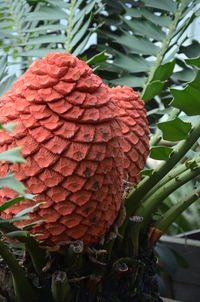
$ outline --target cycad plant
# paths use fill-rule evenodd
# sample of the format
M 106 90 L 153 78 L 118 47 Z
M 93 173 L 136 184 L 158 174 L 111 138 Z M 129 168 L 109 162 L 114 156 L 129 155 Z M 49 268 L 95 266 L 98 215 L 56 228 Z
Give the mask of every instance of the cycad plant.
M 198 1 L 170 1 L 166 4 L 159 1 L 72 1 L 12 1 L 2 0 L 0 19 L 2 52 L 1 69 L 1 87 L 2 101 L 0 111 L 1 125 L 0 208 L 1 216 L 0 227 L 1 232 L 0 253 L 3 260 L 1 269 L 5 277 L 0 285 L 2 298 L 6 301 L 57 301 L 91 302 L 104 301 L 160 301 L 156 277 L 156 259 L 152 250 L 160 237 L 184 210 L 199 198 L 198 177 L 200 173 L 198 142 L 200 135 L 199 77 L 200 45 L 187 37 L 187 29 L 195 20 L 198 15 Z M 190 183 L 192 191 L 161 215 L 155 215 L 159 207 L 163 207 L 167 198 L 186 183 Z M 136 86 L 147 106 L 150 129 L 152 133 L 150 142 L 144 105 L 136 92 L 127 86 L 110 88 L 107 84 Z M 150 146 L 150 158 L 163 161 L 155 168 L 150 167 L 151 162 L 147 160 L 147 168 L 143 170 Z M 10 89 L 14 76 L 10 75 L 15 65 L 18 74 L 27 71 Z M 37 60 L 29 67 L 36 58 L 47 55 L 44 59 Z M 6 281 L 10 271 L 12 279 L 10 283 Z M 21 145 L 24 159 L 20 156 Z M 80 60 L 68 53 L 79 56 Z

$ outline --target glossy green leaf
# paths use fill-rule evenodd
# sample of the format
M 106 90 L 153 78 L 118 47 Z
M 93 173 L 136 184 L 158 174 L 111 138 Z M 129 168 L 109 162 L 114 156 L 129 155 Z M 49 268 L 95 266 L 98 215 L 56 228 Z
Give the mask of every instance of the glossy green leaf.
M 159 66 L 156 71 L 153 78 L 153 81 L 157 80 L 161 81 L 168 80 L 169 78 L 172 74 L 174 69 L 175 63 L 175 59 L 172 61 Z
M 186 59 L 187 64 L 192 65 L 198 68 L 200 68 L 200 57 L 196 57 L 198 58 Z
M 155 96 L 161 93 L 164 87 L 165 83 L 157 80 L 158 81 L 154 81 L 150 83 L 145 91 L 145 92 L 142 98 L 146 102 L 150 100 Z
M 24 200 L 25 198 L 23 196 L 19 196 L 15 198 L 7 201 L 3 203 L 0 207 L 0 213 L 4 211 L 17 203 Z
M 21 152 L 22 148 L 20 147 L 15 147 L 17 148 L 13 148 L 4 152 L 0 153 L 0 160 L 3 160 L 8 161 L 14 163 L 24 163 L 27 161 L 21 156 Z
M 171 152 L 172 154 L 173 149 L 169 147 L 159 146 L 157 147 L 152 147 L 150 151 L 150 155 L 149 156 L 154 159 L 159 160 L 165 160 L 165 161 L 169 159 Z
M 185 112 L 188 116 L 200 115 L 200 91 L 194 88 L 190 85 L 187 86 L 187 87 L 181 90 L 175 89 L 171 89 L 171 92 L 174 98 L 171 104 L 173 106 L 180 109 Z
M 91 66 L 92 65 L 97 65 L 97 64 L 105 61 L 109 58 L 108 57 L 105 53 L 105 51 L 103 51 L 99 53 L 96 55 L 95 55 L 89 59 L 88 59 L 86 63 Z
M 185 139 L 187 136 L 192 127 L 192 124 L 187 122 L 183 122 L 181 119 L 177 118 L 174 119 L 169 121 L 158 123 L 158 126 L 161 131 L 162 129 L 163 137 L 164 139 L 170 141 L 177 141 Z
M 143 170 L 139 173 L 143 176 L 151 176 L 153 174 L 154 170 L 155 169 L 145 169 L 147 170 Z

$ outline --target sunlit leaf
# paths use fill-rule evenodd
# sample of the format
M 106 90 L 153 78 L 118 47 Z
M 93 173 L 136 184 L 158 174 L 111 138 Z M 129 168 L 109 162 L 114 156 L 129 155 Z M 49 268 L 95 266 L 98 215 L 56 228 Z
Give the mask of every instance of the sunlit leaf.
M 97 65 L 97 64 L 105 61 L 109 58 L 108 57 L 105 53 L 105 51 L 103 51 L 99 53 L 98 54 L 93 56 L 92 58 L 88 59 L 86 63 L 89 65 Z
M 143 170 L 139 173 L 143 176 L 151 176 L 152 175 L 154 170 L 152 169 L 146 169 L 144 170 Z
M 143 97 L 142 97 L 145 102 L 152 99 L 155 95 L 157 95 L 161 93 L 164 87 L 165 83 L 157 80 L 152 82 L 148 85 L 148 86 L 144 93 Z
M 200 96 L 200 90 L 198 90 L 194 88 L 190 85 L 187 86 L 187 87 L 181 90 L 175 89 L 171 89 L 172 94 L 174 97 L 173 101 L 172 101 L 171 105 L 184 111 L 187 115 L 192 116 L 196 115 L 200 115 L 200 99 L 199 94 Z
M 169 79 L 169 78 L 172 74 L 174 69 L 175 63 L 175 59 L 173 60 L 172 61 L 159 66 L 156 71 L 153 78 L 153 81 L 157 80 L 162 81 Z
M 157 147 L 152 147 L 150 153 L 150 155 L 149 156 L 154 159 L 159 160 L 168 160 L 170 156 L 170 155 L 173 151 L 173 149 L 169 147 L 159 146 Z
M 186 61 L 187 63 L 194 66 L 198 68 L 200 68 L 200 57 L 196 57 L 198 58 L 186 59 Z
M 192 124 L 187 122 L 183 122 L 181 119 L 177 118 L 174 119 L 169 121 L 158 123 L 159 130 L 160 129 L 161 129 L 163 134 L 163 138 L 166 140 L 173 141 L 177 141 L 185 139 L 187 136 L 192 127 Z

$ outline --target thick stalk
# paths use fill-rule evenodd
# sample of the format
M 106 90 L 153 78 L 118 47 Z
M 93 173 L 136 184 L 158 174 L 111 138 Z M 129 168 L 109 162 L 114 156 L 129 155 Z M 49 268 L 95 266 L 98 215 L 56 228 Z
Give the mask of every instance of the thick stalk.
M 199 175 L 200 175 L 200 163 L 195 169 L 191 170 L 187 170 L 177 177 L 168 182 L 167 184 L 163 186 L 148 198 L 145 201 L 136 212 L 135 215 L 143 217 L 143 221 L 140 223 L 134 223 L 131 228 L 131 238 L 133 243 L 135 256 L 139 255 L 138 254 L 138 242 L 139 238 L 140 230 L 146 228 L 148 225 L 151 219 L 151 217 L 155 210 L 164 200 L 164 199 L 177 189 L 186 183 L 190 180 Z
M 140 206 L 142 200 L 149 191 L 175 166 L 188 151 L 196 142 L 200 136 L 200 119 L 194 127 L 193 127 L 188 136 L 187 139 L 182 142 L 179 143 L 173 152 L 169 160 L 164 163 L 154 171 L 153 175 L 150 177 L 145 177 L 129 194 L 126 200 L 127 213 L 127 217 L 129 217 L 134 214 L 135 210 Z
M 197 149 L 199 145 L 199 142 L 198 141 L 192 146 L 191 151 L 194 151 L 194 153 Z M 180 163 L 184 163 L 188 160 L 187 155 L 187 153 L 180 161 Z
M 164 201 L 164 199 L 177 189 L 195 177 L 199 175 L 200 175 L 200 164 L 198 164 L 197 167 L 191 170 L 190 169 L 185 171 L 178 176 L 174 178 L 158 189 L 155 193 L 151 195 L 147 198 L 136 212 L 137 217 L 138 216 L 142 216 L 143 217 L 143 221 L 140 225 L 140 226 L 145 227 L 149 224 L 151 218 L 152 212 L 153 214 L 155 210 L 160 204 L 160 203 Z
M 159 189 L 163 186 L 168 182 L 174 178 L 175 178 L 181 174 L 183 172 L 187 170 L 189 171 L 191 169 L 190 166 L 190 162 L 192 166 L 192 163 L 196 164 L 200 162 L 200 156 L 197 156 L 197 157 L 190 161 L 186 162 L 183 164 L 179 165 L 170 171 L 164 178 L 145 195 L 145 199 L 146 199 L 153 194 Z
M 12 274 L 14 288 L 17 302 L 26 302 L 28 301 L 33 302 L 37 302 L 39 301 L 37 296 L 36 293 L 26 277 L 25 273 L 21 267 L 18 263 L 16 259 L 9 251 L 6 245 L 0 240 L 0 254 L 8 266 Z
M 148 78 L 147 81 L 144 86 L 141 95 L 141 97 L 142 99 L 149 85 L 153 79 L 155 73 L 158 67 L 161 65 L 164 55 L 168 49 L 171 39 L 182 14 L 184 7 L 185 0 L 181 0 L 183 1 L 180 1 L 179 7 L 176 11 L 174 17 L 174 19 L 169 28 L 169 31 L 163 41 L 162 46 L 157 56 L 157 58 L 153 67 L 151 70 Z
M 183 211 L 189 207 L 189 206 L 200 198 L 200 187 L 193 192 L 188 197 L 181 201 L 177 203 L 173 206 L 166 212 L 164 214 L 160 219 L 156 222 L 155 227 L 164 233 L 169 227 Z
M 162 138 L 162 131 L 159 129 L 157 129 L 155 134 L 151 137 L 150 141 L 149 145 L 150 143 L 150 147 L 156 146 L 160 141 Z

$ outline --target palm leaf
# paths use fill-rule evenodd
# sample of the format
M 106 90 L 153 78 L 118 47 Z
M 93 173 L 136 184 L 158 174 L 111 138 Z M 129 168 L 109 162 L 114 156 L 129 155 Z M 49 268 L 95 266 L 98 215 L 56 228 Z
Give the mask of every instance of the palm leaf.
M 9 54 L 9 65 L 18 62 L 21 69 L 26 69 L 32 62 L 32 60 L 38 57 L 42 57 L 50 52 L 65 51 L 78 55 L 83 52 L 91 36 L 97 29 L 93 22 L 95 14 L 101 9 L 101 4 L 99 0 L 79 1 L 72 0 L 67 3 L 63 0 L 55 1 L 50 0 L 43 2 L 38 1 L 35 5 L 30 6 L 26 0 L 2 0 L 0 7 L 0 31 L 2 47 L 3 52 Z
M 7 61 L 7 56 L 2 56 L 0 60 L 0 96 L 5 92 L 11 88 L 12 84 L 16 78 L 16 75 L 11 73 L 8 74 Z
M 175 55 L 178 59 L 182 53 L 181 45 L 185 42 L 191 42 L 187 35 L 187 30 L 189 26 L 195 19 L 198 13 L 196 6 L 200 1 L 187 1 L 189 0 L 175 1 L 171 0 L 166 2 L 162 1 L 145 0 L 135 1 L 110 1 L 104 0 L 106 13 L 99 14 L 97 22 L 103 22 L 103 26 L 98 31 L 98 50 L 106 49 L 106 51 L 110 56 L 110 60 L 106 63 L 102 64 L 100 74 L 111 84 L 131 85 L 132 87 L 136 87 L 140 90 L 146 102 L 152 99 L 154 95 L 147 99 L 146 91 L 149 85 L 155 81 L 154 77 L 158 68 L 162 68 L 162 65 L 170 61 Z M 173 71 L 172 69 L 165 81 L 169 79 Z M 165 87 L 163 84 L 163 88 L 158 92 L 161 93 Z M 113 66 L 117 67 L 117 71 L 113 70 Z

